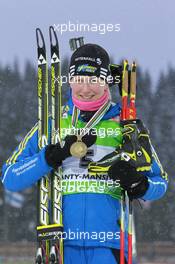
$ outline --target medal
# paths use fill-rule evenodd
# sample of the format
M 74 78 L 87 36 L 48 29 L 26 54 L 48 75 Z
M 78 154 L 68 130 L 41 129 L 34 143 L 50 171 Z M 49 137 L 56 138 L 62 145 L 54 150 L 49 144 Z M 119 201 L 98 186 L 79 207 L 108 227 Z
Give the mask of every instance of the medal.
M 92 128 L 101 120 L 104 115 L 108 110 L 111 104 L 109 99 L 107 102 L 102 105 L 94 115 L 88 122 L 85 126 L 84 129 L 84 133 L 83 133 L 80 135 L 76 135 L 77 137 L 77 141 L 72 144 L 70 148 L 70 154 L 75 157 L 80 158 L 84 157 L 86 154 L 88 149 L 87 145 L 83 142 L 82 141 L 82 137 L 86 134 L 87 134 L 86 130 L 88 131 Z M 78 121 L 78 117 L 80 112 L 81 111 L 74 106 L 73 110 L 72 119 L 72 126 L 75 127 Z
M 72 144 L 70 148 L 70 152 L 72 156 L 79 158 L 81 158 L 85 156 L 87 152 L 87 145 L 83 142 L 82 141 L 82 136 L 77 136 L 77 141 Z

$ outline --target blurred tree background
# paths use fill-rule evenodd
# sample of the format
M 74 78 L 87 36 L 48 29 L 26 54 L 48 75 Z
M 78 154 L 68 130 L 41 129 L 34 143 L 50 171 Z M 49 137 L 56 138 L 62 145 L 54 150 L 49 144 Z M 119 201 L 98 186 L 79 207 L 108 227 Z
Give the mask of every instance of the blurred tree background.
M 169 186 L 168 191 L 164 197 L 159 201 L 142 203 L 142 208 L 136 203 L 135 210 L 136 220 L 135 218 L 137 237 L 137 241 L 175 241 L 175 211 L 174 192 L 175 170 L 174 154 L 175 144 L 175 124 L 174 120 L 175 110 L 175 69 L 169 68 L 166 74 L 161 73 L 155 92 L 154 93 L 152 87 L 151 76 L 149 72 L 143 72 L 139 67 L 137 76 L 138 88 L 137 104 L 139 117 L 143 119 L 150 131 L 153 144 L 163 165 L 169 176 Z M 36 68 L 30 62 L 26 62 L 24 73 L 20 73 L 17 60 L 13 66 L 0 67 L 0 96 L 1 100 L 0 107 L 0 116 L 1 120 L 0 135 L 0 168 L 28 131 L 37 122 L 37 81 Z M 36 188 L 31 188 L 20 193 L 14 195 L 4 190 L 1 183 L 0 190 L 0 214 L 1 218 L 0 231 L 0 241 L 33 241 L 37 238 L 35 229 L 36 223 L 36 192 Z M 65 59 L 62 64 L 62 75 L 66 75 L 68 68 L 68 59 Z M 69 90 L 67 85 L 63 85 L 63 100 L 66 102 Z M 116 87 L 111 88 L 112 95 L 116 98 Z M 116 100 L 120 100 L 118 91 Z

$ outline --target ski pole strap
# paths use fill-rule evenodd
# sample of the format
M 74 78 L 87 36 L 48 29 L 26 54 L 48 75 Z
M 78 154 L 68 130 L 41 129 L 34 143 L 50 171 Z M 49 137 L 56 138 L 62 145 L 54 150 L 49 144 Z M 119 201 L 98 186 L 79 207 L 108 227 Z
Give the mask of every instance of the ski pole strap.
M 93 116 L 87 123 L 84 128 L 83 135 L 83 136 L 88 133 L 90 129 L 94 127 L 103 117 L 105 114 L 109 109 L 111 105 L 111 103 L 109 99 L 105 104 L 103 104 Z M 77 107 L 74 106 L 73 110 L 72 119 L 72 126 L 75 127 L 76 127 L 78 120 L 78 118 L 80 111 Z

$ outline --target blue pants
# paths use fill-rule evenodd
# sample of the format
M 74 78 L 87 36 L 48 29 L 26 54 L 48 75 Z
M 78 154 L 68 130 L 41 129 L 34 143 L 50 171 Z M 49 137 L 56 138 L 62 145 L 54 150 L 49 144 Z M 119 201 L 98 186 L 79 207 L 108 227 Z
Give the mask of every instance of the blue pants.
M 68 246 L 64 246 L 64 264 L 99 264 L 97 263 L 104 264 L 119 264 L 116 259 L 113 253 L 112 249 L 103 247 L 88 247 Z

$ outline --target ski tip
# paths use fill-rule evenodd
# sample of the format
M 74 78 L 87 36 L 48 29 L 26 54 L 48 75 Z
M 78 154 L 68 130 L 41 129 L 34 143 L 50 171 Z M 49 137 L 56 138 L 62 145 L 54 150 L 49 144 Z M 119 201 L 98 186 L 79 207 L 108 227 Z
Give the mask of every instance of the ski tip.
M 58 40 L 55 28 L 52 26 L 50 26 L 49 29 L 49 34 L 51 46 L 56 46 L 58 49 Z
M 42 48 L 45 49 L 45 46 L 44 37 L 40 28 L 36 28 L 36 36 L 37 44 L 38 48 Z

